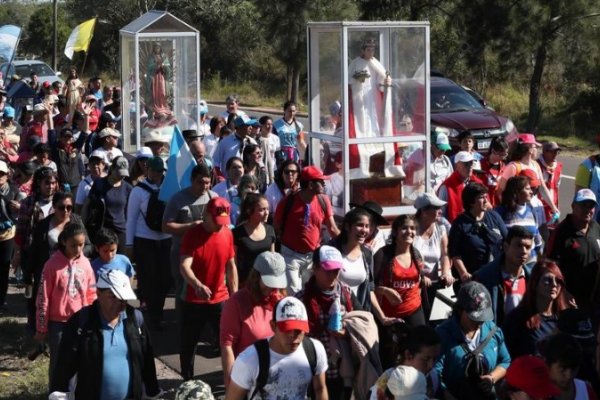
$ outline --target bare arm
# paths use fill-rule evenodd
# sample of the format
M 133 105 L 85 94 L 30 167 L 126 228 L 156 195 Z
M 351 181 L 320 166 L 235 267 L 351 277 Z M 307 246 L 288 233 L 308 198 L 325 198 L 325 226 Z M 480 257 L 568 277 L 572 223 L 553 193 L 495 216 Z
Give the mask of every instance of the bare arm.
M 226 272 L 227 284 L 229 291 L 230 296 L 231 295 L 238 291 L 238 278 L 237 269 L 234 258 L 231 258 L 227 263 L 226 268 Z
M 313 376 L 312 383 L 314 392 L 316 400 L 328 400 L 328 394 L 326 384 L 325 375 L 325 371 L 317 376 Z
M 467 281 L 471 279 L 471 275 L 467 270 L 465 265 L 460 257 L 453 257 L 452 260 L 452 264 L 458 273 L 460 278 L 463 282 Z
M 162 231 L 165 233 L 174 234 L 180 236 L 184 235 L 188 230 L 192 228 L 201 224 L 203 222 L 198 220 L 199 221 L 195 221 L 187 223 L 179 223 L 172 221 L 166 221 L 168 222 L 163 221 L 162 227 Z
M 451 265 L 450 260 L 448 254 L 448 235 L 444 234 L 441 241 L 441 256 L 440 260 L 441 274 L 441 278 L 444 282 L 448 287 L 454 283 L 454 278 L 451 272 Z
M 331 234 L 332 238 L 337 238 L 338 235 L 339 237 L 340 231 L 338 227 L 333 216 L 330 216 L 325 222 L 330 234 Z
M 374 291 L 372 291 L 371 293 L 370 291 L 371 306 L 373 315 L 384 325 L 386 326 L 391 324 L 396 321 L 396 319 L 387 317 L 383 312 L 381 308 L 376 295 Z
M 231 375 L 231 371 L 235 359 L 232 347 L 233 346 L 228 345 L 224 346 L 221 346 L 221 355 L 222 367 L 224 375 L 224 385 L 227 390 L 230 383 Z
M 231 382 L 227 388 L 226 393 L 225 400 L 244 400 L 248 394 L 248 390 L 244 389 L 239 386 L 234 382 Z
M 542 181 L 542 183 L 540 187 L 540 193 L 542 197 L 547 204 L 549 204 L 555 213 L 559 211 L 554 202 L 544 181 Z
M 195 291 L 197 296 L 202 299 L 208 299 L 212 296 L 212 292 L 208 286 L 202 284 L 196 277 L 192 270 L 192 264 L 193 258 L 190 256 L 182 256 L 180 266 L 180 272 L 186 283 L 192 287 Z

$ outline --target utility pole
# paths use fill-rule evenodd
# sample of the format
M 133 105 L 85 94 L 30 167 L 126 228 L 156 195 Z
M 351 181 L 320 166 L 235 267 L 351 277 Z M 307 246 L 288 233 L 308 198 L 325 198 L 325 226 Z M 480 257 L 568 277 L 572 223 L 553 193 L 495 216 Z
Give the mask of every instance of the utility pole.
M 57 24 L 58 4 L 58 0 L 53 0 L 53 51 L 52 62 L 53 70 L 56 71 L 57 69 Z

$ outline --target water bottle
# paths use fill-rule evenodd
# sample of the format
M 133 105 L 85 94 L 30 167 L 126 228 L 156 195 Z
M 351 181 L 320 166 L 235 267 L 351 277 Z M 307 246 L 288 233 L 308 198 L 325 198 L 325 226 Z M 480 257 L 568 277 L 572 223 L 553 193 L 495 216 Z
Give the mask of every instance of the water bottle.
M 339 295 L 336 296 L 330 308 L 329 312 L 329 316 L 328 329 L 331 331 L 338 332 L 342 330 L 342 315 L 341 304 Z

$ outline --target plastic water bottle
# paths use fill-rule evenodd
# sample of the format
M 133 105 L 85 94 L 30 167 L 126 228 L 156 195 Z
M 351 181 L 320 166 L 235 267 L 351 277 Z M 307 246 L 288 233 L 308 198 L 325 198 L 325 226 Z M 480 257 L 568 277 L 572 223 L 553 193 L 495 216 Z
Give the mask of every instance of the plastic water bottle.
M 339 295 L 336 296 L 330 308 L 329 312 L 329 316 L 328 329 L 331 331 L 338 332 L 342 330 L 342 315 L 341 304 Z

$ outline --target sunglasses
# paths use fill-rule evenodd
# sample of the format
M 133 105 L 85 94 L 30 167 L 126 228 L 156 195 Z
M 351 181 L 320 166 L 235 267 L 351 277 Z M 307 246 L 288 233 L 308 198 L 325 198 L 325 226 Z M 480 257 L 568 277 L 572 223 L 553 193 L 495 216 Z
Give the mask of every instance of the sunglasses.
M 298 172 L 298 170 L 293 170 L 287 169 L 283 171 L 285 175 L 286 174 L 297 174 Z
M 59 205 L 55 208 L 58 210 L 65 212 L 71 212 L 73 210 L 73 206 L 71 205 Z
M 550 286 L 550 285 L 563 286 L 564 283 L 562 279 L 554 277 L 549 276 L 542 278 L 542 281 L 545 285 Z

